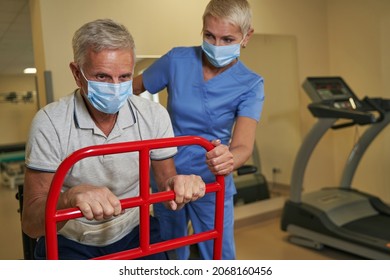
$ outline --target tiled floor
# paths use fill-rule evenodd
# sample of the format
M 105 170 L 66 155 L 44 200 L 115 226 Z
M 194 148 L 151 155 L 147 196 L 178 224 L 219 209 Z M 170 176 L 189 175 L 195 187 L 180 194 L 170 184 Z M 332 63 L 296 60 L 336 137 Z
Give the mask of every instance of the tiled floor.
M 268 219 L 262 222 L 237 229 L 235 233 L 237 253 L 237 259 L 256 260 L 347 260 L 360 259 L 360 258 L 349 254 L 328 248 L 325 248 L 320 251 L 295 245 L 287 241 L 288 234 L 280 230 L 280 220 L 278 216 L 277 218 Z
M 286 240 L 288 234 L 280 230 L 279 223 L 279 215 L 268 216 L 264 215 L 257 221 L 253 219 L 250 223 L 242 224 L 237 227 L 235 234 L 237 253 L 237 259 L 280 260 L 306 260 L 310 259 L 317 260 L 342 259 L 355 259 L 356 257 L 348 254 L 327 248 L 321 251 L 314 250 L 297 246 L 290 243 Z M 22 238 L 20 224 L 20 216 L 18 212 L 19 205 L 15 197 L 16 191 L 0 186 L 0 260 L 13 259 L 23 259 L 23 253 Z M 237 216 L 242 215 L 242 213 L 237 213 Z M 247 211 L 253 211 L 249 207 Z

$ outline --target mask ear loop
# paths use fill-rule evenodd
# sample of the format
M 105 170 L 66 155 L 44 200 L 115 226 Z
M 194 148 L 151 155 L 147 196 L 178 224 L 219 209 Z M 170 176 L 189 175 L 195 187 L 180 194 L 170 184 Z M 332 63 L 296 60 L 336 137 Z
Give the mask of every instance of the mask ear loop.
M 79 67 L 79 70 L 86 81 L 89 82 L 89 81 L 86 77 L 81 67 Z
M 79 67 L 79 71 L 80 71 L 84 79 L 85 79 L 87 83 L 87 85 L 89 81 L 86 77 L 81 67 Z M 85 95 L 84 89 L 81 87 L 80 89 L 82 90 Z

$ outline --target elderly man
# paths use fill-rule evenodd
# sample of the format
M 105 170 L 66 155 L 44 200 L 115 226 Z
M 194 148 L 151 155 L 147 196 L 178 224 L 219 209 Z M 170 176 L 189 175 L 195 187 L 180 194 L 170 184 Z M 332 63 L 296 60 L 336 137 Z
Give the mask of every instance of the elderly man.
M 44 224 L 45 204 L 52 179 L 59 164 L 71 153 L 85 146 L 167 137 L 172 137 L 173 133 L 169 116 L 162 106 L 132 94 L 132 81 L 135 62 L 135 48 L 132 36 L 124 26 L 108 19 L 103 19 L 87 23 L 74 33 L 73 42 L 74 61 L 69 65 L 78 88 L 71 94 L 46 106 L 37 113 L 32 124 L 26 152 L 26 165 L 22 222 L 23 231 L 29 236 L 38 240 L 35 252 L 35 259 L 45 259 Z M 58 210 L 77 206 L 83 214 L 83 218 L 60 223 L 58 229 L 59 259 L 88 259 L 138 246 L 139 234 L 139 208 L 132 208 L 125 211 L 121 208 L 120 199 L 137 196 L 139 192 L 138 153 L 126 153 L 88 158 L 75 164 L 65 178 L 58 204 Z M 177 148 L 167 148 L 150 151 L 151 165 L 160 190 L 175 190 L 175 200 L 167 202 L 166 206 L 173 210 L 180 209 L 184 204 L 204 196 L 205 184 L 199 176 L 191 175 L 177 175 L 172 156 L 176 154 Z M 161 241 L 158 221 L 151 217 L 151 243 Z M 165 259 L 167 254 L 159 253 L 148 257 L 154 259 Z

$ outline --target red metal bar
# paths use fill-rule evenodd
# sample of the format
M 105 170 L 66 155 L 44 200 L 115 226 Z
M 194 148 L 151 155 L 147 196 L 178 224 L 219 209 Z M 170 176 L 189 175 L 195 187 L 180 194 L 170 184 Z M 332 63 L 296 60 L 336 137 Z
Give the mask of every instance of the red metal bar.
M 95 259 L 132 259 L 145 256 L 212 239 L 214 239 L 214 259 L 221 259 L 222 255 L 222 244 L 224 200 L 224 176 L 216 176 L 216 181 L 206 185 L 206 193 L 212 192 L 216 192 L 215 221 L 213 230 L 157 243 L 150 244 L 149 233 L 150 224 L 149 226 L 150 205 L 156 203 L 174 199 L 175 195 L 173 191 L 168 191 L 150 194 L 149 177 L 149 151 L 154 149 L 190 145 L 200 145 L 208 151 L 215 148 L 210 142 L 203 138 L 195 136 L 184 136 L 178 137 L 138 141 L 91 146 L 80 149 L 74 152 L 65 159 L 60 165 L 55 173 L 47 199 L 45 220 L 46 240 L 46 249 L 47 259 L 58 259 L 57 223 L 63 221 L 82 217 L 81 211 L 77 208 L 73 208 L 58 210 L 56 208 L 63 182 L 68 171 L 75 163 L 85 158 L 109 154 L 114 154 L 139 151 L 140 163 L 140 192 L 139 196 L 120 200 L 122 209 L 136 207 L 140 207 L 140 247 L 100 257 Z

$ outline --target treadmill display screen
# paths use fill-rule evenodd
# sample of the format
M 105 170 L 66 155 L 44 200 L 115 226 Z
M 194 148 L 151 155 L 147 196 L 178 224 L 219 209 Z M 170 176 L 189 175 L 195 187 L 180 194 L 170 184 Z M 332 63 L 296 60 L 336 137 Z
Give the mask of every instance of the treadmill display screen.
M 332 102 L 333 107 L 341 109 L 351 109 L 353 110 L 359 108 L 361 105 L 359 100 L 348 86 L 341 77 L 308 77 L 304 83 L 303 86 L 306 91 L 311 99 L 315 102 L 319 102 L 323 101 L 328 102 Z
M 325 100 L 330 99 L 342 99 L 351 97 L 351 93 L 350 92 L 341 81 L 334 81 L 329 82 L 325 81 L 316 81 L 315 83 L 315 87 L 318 93 L 321 97 L 321 98 Z

